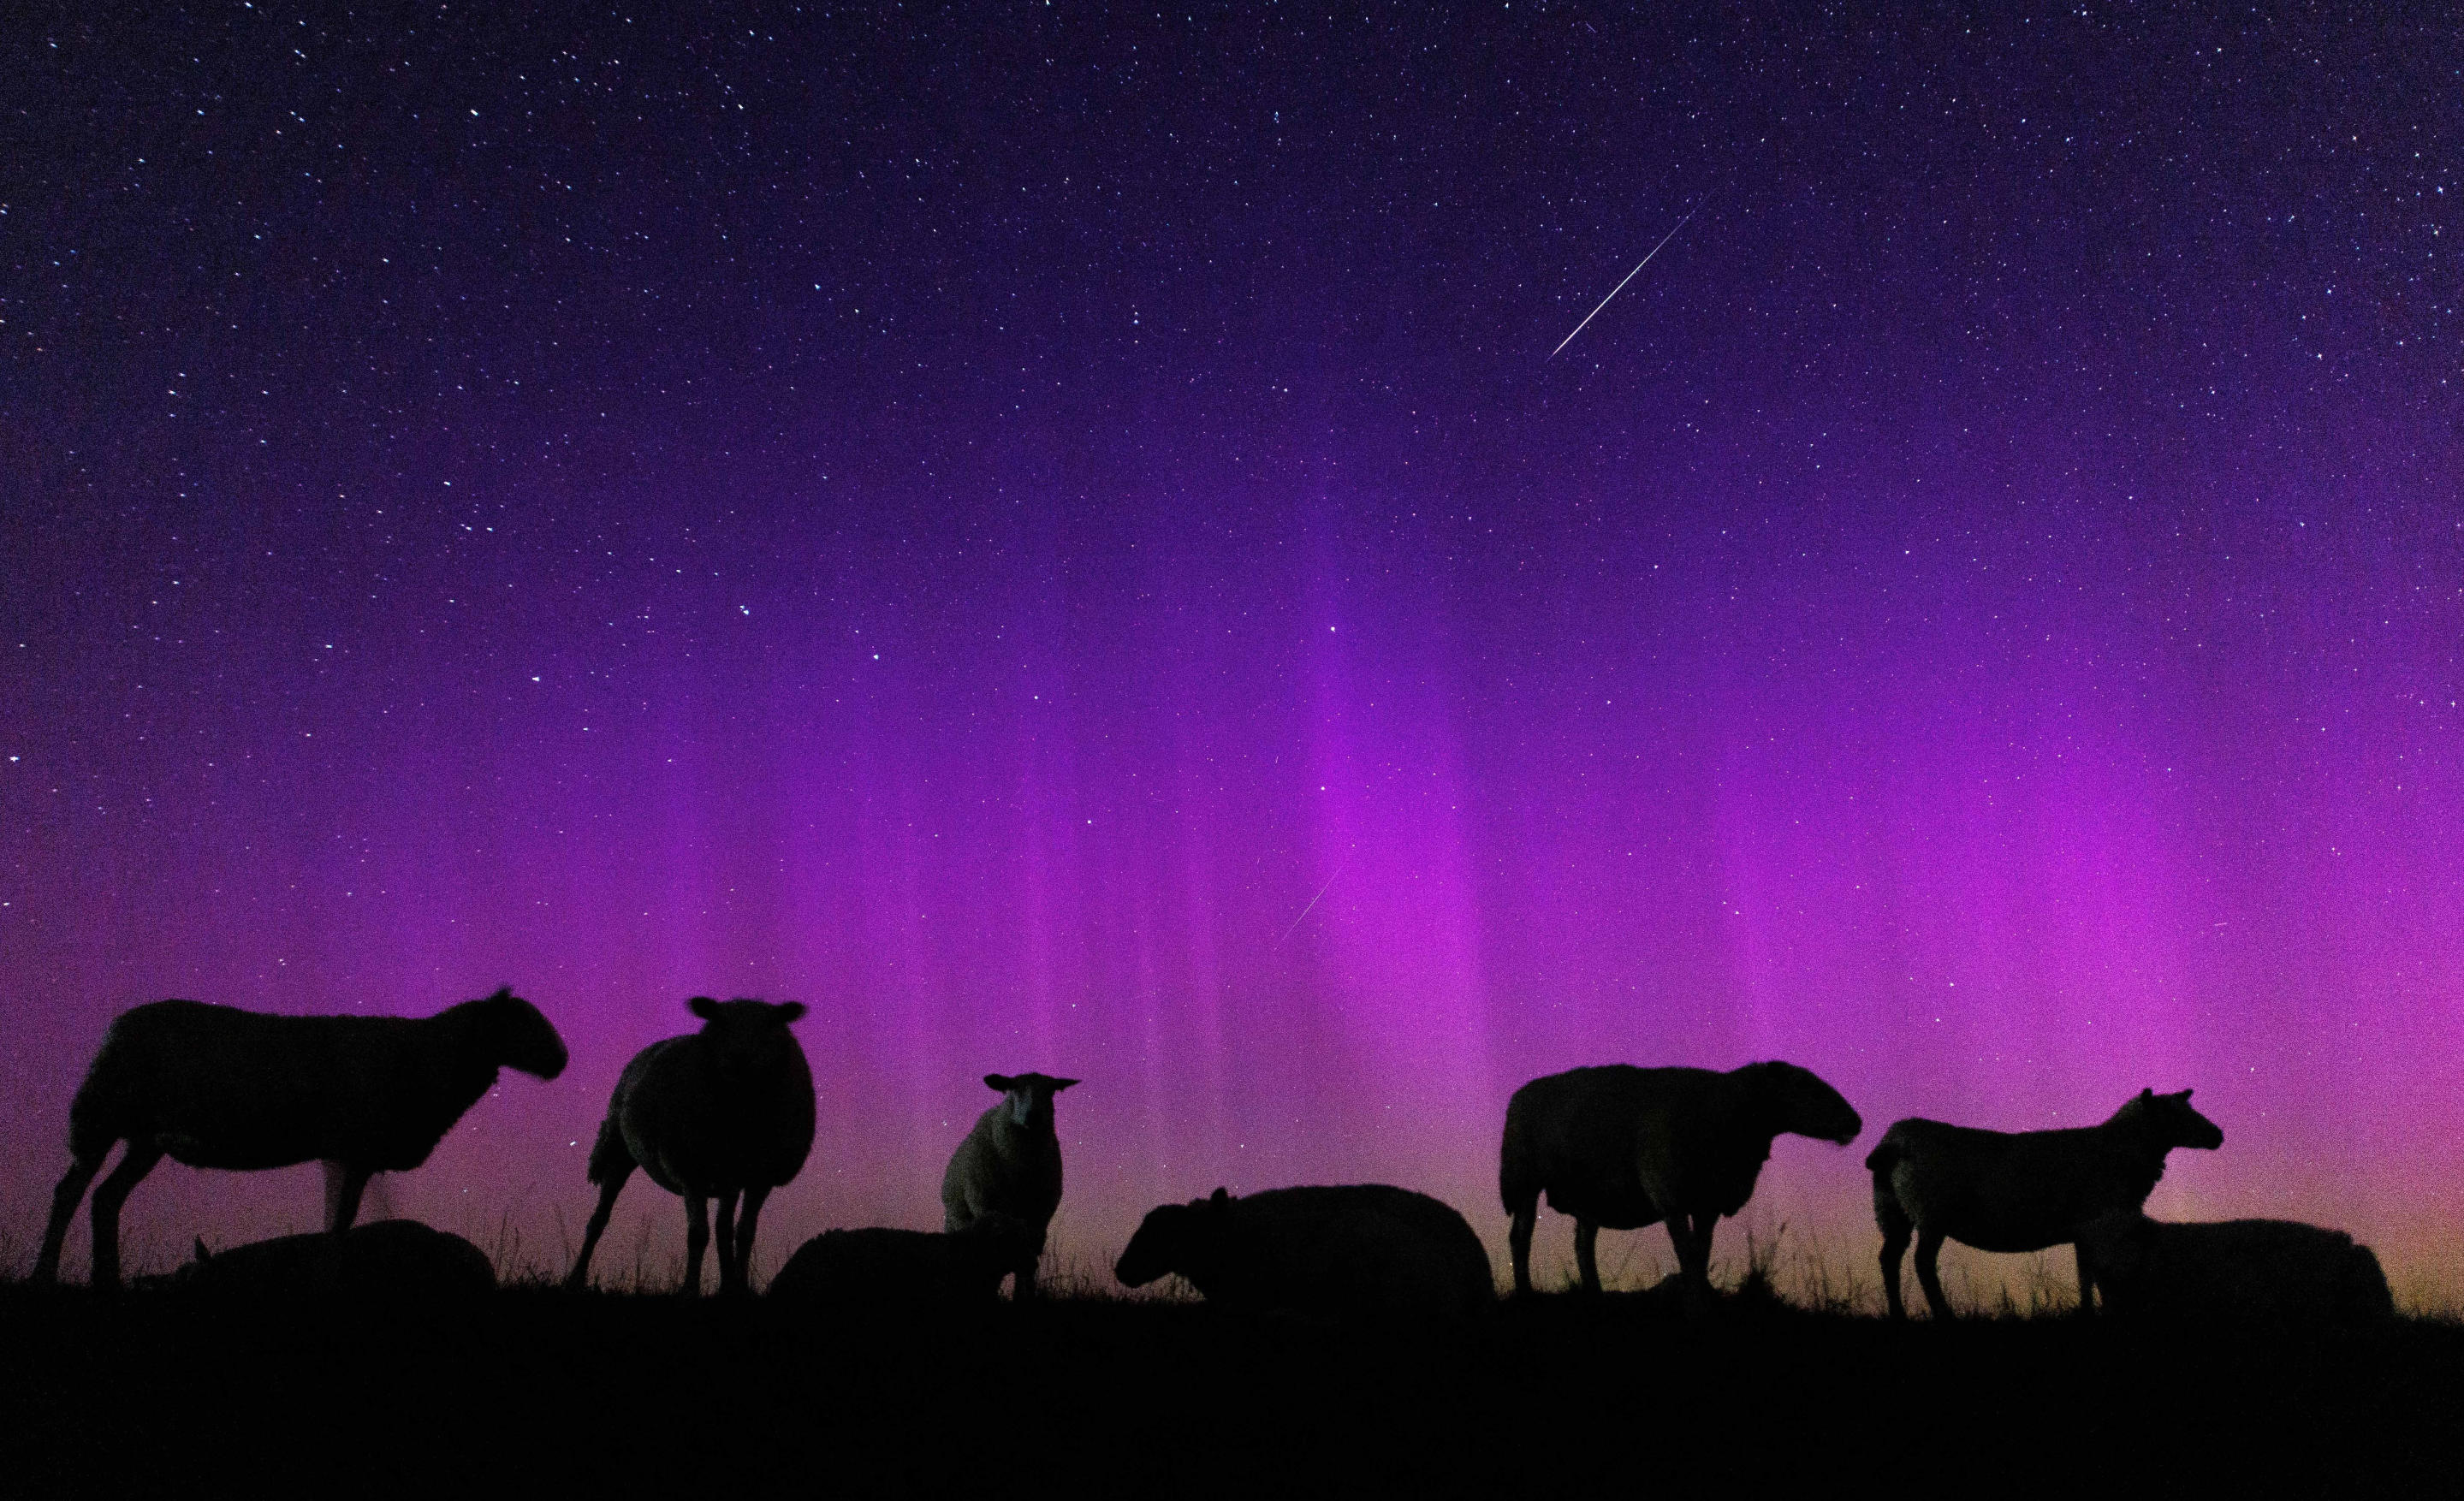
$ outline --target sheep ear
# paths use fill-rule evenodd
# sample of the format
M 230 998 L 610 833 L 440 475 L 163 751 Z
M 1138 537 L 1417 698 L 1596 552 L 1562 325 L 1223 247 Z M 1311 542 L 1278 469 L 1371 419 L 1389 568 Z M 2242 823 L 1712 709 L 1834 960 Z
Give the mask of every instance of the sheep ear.
M 201 1236 L 194 1239 L 194 1259 L 200 1263 L 211 1260 L 211 1254 Z
M 1013 1087 L 1013 1081 L 1009 1076 L 993 1073 L 989 1073 L 983 1076 L 983 1081 L 989 1088 L 1006 1094 Z
M 1052 1088 L 1052 1093 L 1057 1093 L 1076 1085 L 1082 1081 L 1072 1078 L 1061 1078 L 1053 1081 Z
M 1219 1186 L 1210 1197 L 1208 1203 L 1219 1205 L 1228 1203 L 1229 1200 L 1227 1189 L 1222 1186 Z
M 2153 1096 L 2152 1087 L 2147 1087 L 2143 1089 L 2139 1097 L 2144 1100 L 2151 1100 Z
M 793 1001 L 778 1004 L 776 1010 L 782 1025 L 795 1023 L 808 1013 L 804 1004 Z
M 688 1001 L 688 1008 L 691 1013 L 705 1020 L 715 1020 L 719 1014 L 719 1003 L 711 997 L 703 996 L 696 996 Z
M 487 998 L 491 1002 L 502 1003 L 517 999 L 510 985 L 500 985 L 494 993 Z

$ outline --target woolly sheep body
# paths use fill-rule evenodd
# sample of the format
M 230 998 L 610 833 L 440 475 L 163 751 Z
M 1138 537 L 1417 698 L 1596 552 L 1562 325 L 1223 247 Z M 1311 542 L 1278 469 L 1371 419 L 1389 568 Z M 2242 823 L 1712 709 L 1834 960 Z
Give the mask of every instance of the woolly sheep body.
M 963 1231 L 987 1215 L 1003 1215 L 1030 1228 L 1031 1240 L 1022 1244 L 1014 1269 L 1019 1298 L 1034 1296 L 1036 1269 L 1063 1191 L 1063 1162 L 1054 1121 L 1054 1095 L 1080 1081 L 1031 1072 L 1013 1076 L 987 1074 L 984 1084 L 1004 1093 L 1002 1100 L 981 1114 L 948 1163 L 941 1185 L 945 1231 Z
M 803 1004 L 695 997 L 687 1005 L 705 1024 L 700 1031 L 654 1043 L 635 1055 L 620 1075 L 589 1159 L 586 1178 L 602 1190 L 566 1286 L 580 1289 L 621 1190 L 638 1165 L 656 1185 L 684 1198 L 688 1215 L 686 1294 L 698 1293 L 702 1262 L 710 1236 L 708 1201 L 717 1199 L 720 1291 L 740 1291 L 748 1288 L 750 1255 L 760 1207 L 770 1191 L 796 1177 L 809 1154 L 815 1128 L 815 1099 L 808 1061 L 787 1026 L 805 1013 Z
M 1912 1117 L 1894 1123 L 1866 1160 L 1873 1177 L 1877 1221 L 1884 1238 L 1881 1267 L 1890 1316 L 1905 1317 L 1899 1280 L 1902 1257 L 1914 1234 L 1918 1279 L 1935 1317 L 1952 1316 L 1935 1268 L 1940 1247 L 1947 1238 L 1991 1252 L 2026 1252 L 2076 1241 L 2080 1226 L 2111 1210 L 2138 1211 L 2161 1178 L 2168 1152 L 2178 1146 L 2211 1150 L 2222 1144 L 2222 1133 L 2189 1105 L 2189 1090 L 2162 1096 L 2145 1089 L 2105 1122 L 2090 1127 L 2019 1133 L 1994 1132 Z M 2093 1255 L 2081 1247 L 2078 1259 L 2082 1312 L 2093 1312 L 2096 1278 Z
M 554 1029 L 529 1003 L 503 990 L 427 1018 L 269 1015 L 179 999 L 140 1005 L 116 1018 L 70 1109 L 71 1168 L 58 1186 L 33 1277 L 53 1281 L 66 1230 L 84 1189 L 118 1140 L 130 1143 L 120 1166 L 94 1191 L 94 1284 L 106 1288 L 118 1282 L 117 1215 L 128 1193 L 164 1157 L 192 1166 L 248 1171 L 321 1160 L 329 1165 L 328 1231 L 349 1228 L 367 1180 L 376 1173 L 421 1166 L 446 1132 L 495 1084 L 503 1066 L 553 1080 L 566 1065 L 566 1050 Z
M 829 1230 L 803 1243 L 771 1282 L 768 1297 L 799 1305 L 887 1313 L 929 1308 L 988 1305 L 997 1301 L 1000 1282 L 1015 1269 L 1023 1248 L 1036 1239 L 1029 1226 L 1004 1215 L 982 1216 L 964 1231 L 931 1232 L 879 1227 Z
M 1220 1188 L 1210 1199 L 1159 1206 L 1148 1214 L 1117 1262 L 1115 1275 L 1133 1288 L 1174 1272 L 1187 1279 L 1209 1302 L 1234 1309 L 1464 1316 L 1490 1305 L 1496 1295 L 1486 1250 L 1459 1212 L 1429 1196 L 1383 1184 L 1291 1187 L 1234 1198 Z
M 1500 1158 L 1501 1198 L 1511 1220 L 1510 1242 L 1516 1290 L 1529 1292 L 1529 1261 L 1539 1199 L 1575 1219 L 1577 1264 L 1585 1290 L 1597 1292 L 1596 1238 L 1599 1229 L 1637 1229 L 1665 1222 L 1683 1276 L 1705 1283 L 1716 1221 L 1737 1212 L 1749 1199 L 1776 1135 L 1791 1132 L 1845 1145 L 1861 1130 L 1861 1119 L 1837 1091 L 1805 1069 L 1771 1061 L 1724 1072 L 1689 1068 L 1644 1069 L 1622 1065 L 1581 1068 L 1533 1080 L 1516 1091 L 1508 1105 Z
M 2091 1256 L 2109 1309 L 2119 1318 L 2360 1323 L 2393 1317 L 2394 1308 L 2387 1283 L 2374 1253 L 2343 1232 L 2296 1222 L 2258 1219 L 2203 1223 L 2164 1223 L 2131 1212 L 2104 1215 L 2079 1230 L 2079 1246 Z
M 278 1299 L 325 1296 L 368 1299 L 472 1296 L 495 1290 L 495 1272 L 486 1255 L 467 1240 L 409 1220 L 385 1220 L 358 1225 L 339 1235 L 331 1232 L 285 1236 L 209 1253 L 200 1241 L 196 1259 L 163 1281 L 176 1289 L 206 1294 Z

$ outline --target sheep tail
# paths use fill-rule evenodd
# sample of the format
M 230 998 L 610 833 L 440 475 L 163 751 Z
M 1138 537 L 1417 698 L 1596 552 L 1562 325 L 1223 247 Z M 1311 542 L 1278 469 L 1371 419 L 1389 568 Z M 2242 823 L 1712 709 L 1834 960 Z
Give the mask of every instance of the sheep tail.
M 1879 1180 L 1889 1175 L 1897 1165 L 1901 1155 L 1900 1145 L 1886 1134 L 1884 1138 L 1865 1159 L 1865 1166 Z
M 624 1138 L 615 1113 L 611 1111 L 602 1123 L 589 1157 L 586 1177 L 589 1182 L 603 1186 L 612 1181 L 620 1181 L 637 1165 Z

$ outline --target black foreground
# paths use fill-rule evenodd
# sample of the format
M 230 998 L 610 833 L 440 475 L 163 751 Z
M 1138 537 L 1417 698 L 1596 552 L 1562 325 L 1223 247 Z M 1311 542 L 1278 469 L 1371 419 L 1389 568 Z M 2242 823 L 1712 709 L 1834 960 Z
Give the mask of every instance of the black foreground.
M 764 1494 L 1531 1494 L 1599 1484 L 1624 1495 L 1716 1485 L 1726 1493 L 1955 1486 L 1964 1493 L 2141 1491 L 2253 1483 L 2269 1493 L 2447 1492 L 2464 1456 L 2464 1327 L 2414 1320 L 2372 1332 L 2144 1333 L 2053 1319 L 1900 1327 L 1738 1299 L 1691 1312 L 1651 1295 L 1542 1296 L 1469 1329 L 1366 1328 L 1228 1316 L 1199 1305 L 1079 1300 L 1000 1308 L 976 1320 L 823 1319 L 759 1304 L 517 1291 L 459 1305 L 313 1307 L 0 1287 L 0 1490 L 12 1494 L 172 1494 L 236 1480 L 269 1492 L 588 1495 L 748 1486 Z

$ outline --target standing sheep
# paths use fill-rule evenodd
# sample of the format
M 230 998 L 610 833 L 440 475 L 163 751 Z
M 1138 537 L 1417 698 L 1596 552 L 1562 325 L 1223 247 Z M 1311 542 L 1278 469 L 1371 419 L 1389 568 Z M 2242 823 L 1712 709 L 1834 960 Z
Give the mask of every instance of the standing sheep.
M 2091 1258 L 2109 1311 L 2117 1317 L 2364 1323 L 2393 1317 L 2392 1295 L 2376 1257 L 2347 1234 L 2296 1222 L 2249 1220 L 2211 1223 L 2159 1223 L 2132 1210 L 2119 1210 L 2097 1218 L 2079 1231 L 2078 1245 Z
M 584 1287 L 590 1261 L 623 1187 L 637 1165 L 659 1186 L 685 1199 L 688 1215 L 687 1266 L 681 1292 L 697 1295 L 710 1232 L 708 1200 L 717 1198 L 720 1291 L 747 1291 L 750 1258 L 759 1209 L 770 1191 L 793 1179 L 806 1160 L 815 1130 L 815 1097 L 807 1059 L 787 1026 L 805 1014 L 804 1004 L 693 997 L 687 1005 L 705 1022 L 700 1031 L 656 1042 L 636 1054 L 620 1075 L 589 1159 L 587 1177 L 601 1191 L 566 1287 Z
M 1881 1274 L 1890 1316 L 1905 1317 L 1900 1283 L 1901 1262 L 1914 1232 L 1917 1277 L 1936 1318 L 1952 1316 L 1937 1273 L 1937 1256 L 1946 1238 L 1991 1252 L 2028 1252 L 2076 1241 L 2081 1225 L 2112 1210 L 2138 1211 L 2164 1173 L 2167 1154 L 2176 1147 L 2215 1150 L 2224 1140 L 2220 1129 L 2189 1106 L 2189 1090 L 2162 1096 L 2145 1089 L 2097 1126 L 2009 1134 L 1911 1117 L 1893 1123 L 1865 1162 L 1873 1175 L 1876 1217 L 1883 1238 Z M 2094 1255 L 2081 1244 L 2077 1251 L 2081 1313 L 2094 1313 Z
M 1486 1250 L 1460 1213 L 1434 1198 L 1397 1187 L 1372 1185 L 1286 1187 L 1235 1199 L 1220 1187 L 1210 1198 L 1151 1210 L 1116 1263 L 1115 1275 L 1126 1287 L 1140 1287 L 1171 1272 L 1184 1277 L 1211 1303 L 1246 1311 L 1284 1310 L 1465 1316 L 1490 1305 L 1496 1295 Z
M 1533 1080 L 1515 1092 L 1508 1105 L 1501 1153 L 1500 1184 L 1507 1215 L 1516 1291 L 1531 1291 L 1528 1262 L 1542 1192 L 1552 1208 L 1574 1217 L 1577 1264 L 1584 1291 L 1597 1293 L 1596 1237 L 1600 1228 L 1638 1229 L 1664 1221 L 1683 1277 L 1705 1286 L 1717 1220 L 1736 1213 L 1749 1199 L 1776 1135 L 1790 1133 L 1846 1145 L 1862 1130 L 1860 1116 L 1837 1091 L 1810 1071 L 1784 1062 L 1764 1062 L 1724 1072 L 1689 1068 L 1644 1069 L 1621 1065 L 1581 1068 Z
M 985 1085 L 1003 1093 L 1003 1100 L 984 1112 L 952 1156 L 940 1186 L 947 1232 L 964 1230 L 984 1215 L 1000 1212 L 1021 1222 L 1032 1230 L 1031 1246 L 1023 1246 L 1016 1270 L 1015 1296 L 1023 1300 L 1034 1296 L 1036 1270 L 1063 1188 L 1063 1164 L 1054 1123 L 1054 1095 L 1081 1081 L 1032 1072 L 1013 1076 L 986 1074 Z
M 93 1193 L 93 1286 L 111 1289 L 119 1282 L 118 1220 L 127 1194 L 165 1157 L 191 1166 L 250 1171 L 321 1160 L 327 1167 L 327 1230 L 349 1228 L 370 1176 L 420 1167 L 444 1135 L 510 1066 L 546 1080 L 558 1077 L 568 1058 L 558 1033 L 530 1003 L 501 990 L 427 1018 L 270 1015 L 177 999 L 140 1005 L 117 1017 L 71 1106 L 69 1142 L 73 1161 L 57 1187 L 33 1281 L 55 1281 L 65 1234 L 87 1186 L 117 1141 L 127 1140 L 128 1152 Z
M 811 1238 L 799 1248 L 771 1282 L 767 1297 L 795 1305 L 897 1313 L 996 1303 L 1000 1282 L 1014 1270 L 1038 1238 L 1031 1225 L 995 1211 L 979 1217 L 966 1229 L 939 1233 L 890 1228 L 837 1229 Z

